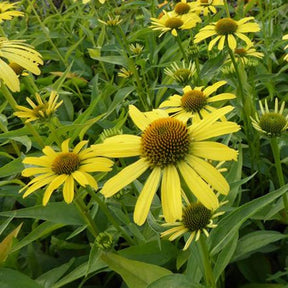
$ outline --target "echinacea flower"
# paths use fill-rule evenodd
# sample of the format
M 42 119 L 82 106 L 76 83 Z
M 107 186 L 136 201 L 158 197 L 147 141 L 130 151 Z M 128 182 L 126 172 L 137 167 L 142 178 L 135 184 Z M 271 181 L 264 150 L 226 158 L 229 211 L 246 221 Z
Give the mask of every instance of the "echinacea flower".
M 180 16 L 193 13 L 194 15 L 194 13 L 193 9 L 192 11 L 193 5 L 192 3 L 187 3 L 187 0 L 182 0 L 176 4 L 172 12 L 175 13 L 175 16 Z
M 287 34 L 283 36 L 282 39 L 283 40 L 288 40 L 288 34 Z M 288 55 L 287 53 L 284 57 L 284 60 L 288 61 Z M 286 49 L 288 48 L 288 45 L 287 45 L 283 48 Z
M 53 115 L 63 102 L 63 100 L 57 103 L 59 96 L 56 91 L 52 91 L 50 94 L 48 102 L 47 101 L 43 101 L 41 97 L 38 93 L 35 94 L 36 98 L 36 104 L 29 98 L 27 96 L 26 100 L 32 108 L 32 109 L 28 108 L 24 106 L 17 105 L 16 107 L 18 111 L 14 112 L 14 115 L 20 118 L 27 118 L 26 122 L 25 123 L 37 120 L 42 120 L 46 121 L 50 119 L 52 115 Z
M 210 37 L 217 36 L 212 40 L 211 40 L 208 46 L 208 50 L 211 50 L 216 44 L 218 41 L 218 49 L 222 51 L 226 44 L 232 51 L 237 47 L 237 43 L 236 38 L 237 37 L 244 41 L 249 47 L 253 45 L 252 41 L 243 33 L 256 32 L 260 31 L 260 26 L 256 23 L 247 23 L 251 20 L 254 20 L 254 17 L 246 17 L 238 21 L 231 18 L 224 18 L 219 20 L 200 29 L 200 32 L 195 35 L 194 44 L 198 43 Z
M 38 157 L 25 157 L 22 163 L 37 166 L 25 168 L 22 172 L 22 176 L 27 177 L 36 176 L 27 185 L 20 190 L 20 192 L 26 191 L 22 197 L 25 197 L 45 186 L 47 187 L 44 193 L 43 202 L 44 207 L 48 202 L 53 192 L 63 184 L 63 196 L 66 203 L 71 203 L 74 198 L 75 181 L 84 187 L 88 185 L 95 189 L 99 189 L 96 181 L 92 175 L 89 174 L 92 172 L 105 172 L 110 171 L 113 164 L 113 162 L 109 159 L 101 157 L 95 157 L 90 148 L 82 149 L 87 143 L 89 141 L 82 141 L 78 143 L 72 151 L 69 148 L 69 139 L 66 139 L 61 145 L 61 151 L 55 151 L 51 146 L 46 146 L 41 150 L 45 155 Z
M 161 237 L 165 237 L 170 235 L 169 241 L 174 241 L 175 239 L 180 237 L 187 233 L 191 233 L 187 240 L 183 249 L 183 250 L 187 250 L 194 239 L 198 241 L 202 233 L 207 237 L 209 236 L 208 228 L 209 229 L 217 227 L 217 226 L 213 221 L 215 218 L 225 213 L 223 212 L 215 212 L 215 210 L 210 210 L 200 203 L 189 203 L 184 207 L 181 221 L 170 223 L 166 223 L 161 226 L 168 227 L 173 227 L 161 233 Z
M 172 36 L 177 36 L 178 34 L 177 30 L 185 30 L 190 29 L 196 26 L 197 23 L 201 22 L 201 19 L 195 14 L 185 14 L 180 17 L 174 15 L 176 14 L 173 13 L 164 11 L 164 14 L 160 19 L 156 18 L 151 18 L 152 24 L 150 27 L 153 30 L 160 30 L 161 32 L 159 36 L 160 37 L 165 33 L 169 31 L 171 31 Z
M 214 111 L 204 119 L 195 124 L 188 126 L 183 122 L 169 116 L 166 111 L 159 109 L 144 113 L 140 112 L 135 106 L 129 105 L 129 114 L 135 124 L 142 132 L 141 136 L 124 134 L 105 139 L 103 143 L 91 146 L 96 155 L 100 155 L 108 157 L 132 157 L 139 156 L 140 159 L 121 170 L 118 174 L 109 179 L 104 185 L 101 192 L 105 197 L 110 197 L 135 180 L 148 170 L 150 174 L 137 200 L 134 212 L 134 222 L 141 226 L 146 220 L 154 196 L 161 182 L 161 198 L 163 214 L 167 222 L 173 222 L 182 217 L 181 175 L 185 181 L 189 189 L 207 209 L 216 209 L 219 204 L 213 189 L 222 194 L 227 194 L 229 190 L 229 185 L 223 176 L 212 164 L 208 163 L 206 159 L 220 161 L 237 160 L 237 151 L 221 143 L 207 140 L 211 138 L 238 131 L 240 128 L 236 123 L 228 121 L 222 122 L 216 121 L 232 110 L 233 106 L 227 106 Z
M 20 85 L 18 77 L 15 72 L 3 58 L 7 59 L 10 62 L 16 63 L 22 67 L 26 70 L 31 72 L 36 75 L 39 75 L 41 72 L 38 66 L 39 64 L 43 64 L 42 58 L 40 54 L 36 51 L 29 45 L 25 43 L 21 40 L 9 40 L 1 36 L 0 41 L 0 78 L 9 89 L 13 92 L 20 91 Z
M 267 101 L 266 98 L 264 102 L 265 107 L 263 107 L 263 105 L 261 101 L 259 101 L 260 110 L 262 115 L 259 115 L 257 112 L 255 115 L 255 119 L 251 117 L 253 127 L 258 131 L 270 137 L 276 137 L 281 136 L 281 135 L 288 127 L 288 113 L 285 117 L 283 114 L 285 106 L 285 102 L 283 101 L 279 110 L 278 98 L 276 98 L 275 101 L 275 106 L 274 111 L 270 111 L 268 107 Z
M 223 0 L 196 0 L 196 2 L 192 2 L 193 4 L 193 8 L 192 10 L 199 13 L 203 13 L 204 16 L 206 16 L 210 14 L 210 13 L 215 14 L 217 13 L 217 8 L 216 10 L 215 6 L 223 6 L 224 4 Z
M 122 19 L 120 19 L 120 15 L 112 16 L 108 15 L 108 20 L 106 21 L 99 19 L 97 20 L 100 22 L 105 25 L 112 27 L 115 27 L 119 25 L 122 21 Z
M 172 96 L 167 100 L 162 103 L 159 108 L 164 108 L 169 114 L 173 113 L 172 117 L 174 117 L 179 120 L 186 122 L 191 118 L 193 118 L 193 122 L 199 122 L 203 118 L 216 109 L 210 105 L 211 103 L 224 100 L 233 99 L 236 97 L 234 94 L 228 93 L 223 93 L 210 97 L 216 90 L 227 83 L 226 81 L 219 81 L 210 86 L 204 87 L 205 86 L 197 87 L 185 86 L 183 89 L 183 96 L 176 94 Z
M 176 62 L 174 62 L 169 66 L 171 67 L 167 67 L 164 69 L 164 73 L 182 85 L 187 85 L 192 79 L 193 75 L 194 75 L 196 70 L 195 65 L 195 64 L 191 62 L 187 65 L 184 60 L 182 63 L 182 68 L 180 65 L 180 68 Z
M 10 20 L 14 17 L 24 16 L 24 13 L 16 10 L 11 10 L 9 9 L 14 9 L 18 2 L 12 3 L 7 2 L 9 1 L 5 1 L 1 3 L 0 4 L 0 23 L 4 21 L 2 20 Z

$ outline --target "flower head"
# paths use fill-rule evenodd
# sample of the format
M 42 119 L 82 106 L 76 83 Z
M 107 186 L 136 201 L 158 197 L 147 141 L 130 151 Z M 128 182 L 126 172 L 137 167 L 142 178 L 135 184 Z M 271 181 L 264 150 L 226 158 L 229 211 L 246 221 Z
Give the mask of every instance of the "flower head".
M 164 227 L 171 226 L 173 227 L 161 233 L 161 237 L 165 237 L 170 235 L 169 240 L 172 241 L 179 237 L 180 237 L 186 233 L 190 233 L 190 235 L 183 249 L 183 250 L 187 250 L 194 239 L 198 241 L 202 233 L 207 237 L 209 236 L 208 229 L 215 228 L 217 225 L 212 221 L 217 217 L 225 213 L 223 212 L 215 212 L 215 210 L 210 210 L 200 203 L 191 203 L 184 207 L 181 221 L 179 221 L 172 223 L 167 223 L 163 224 Z
M 187 0 L 182 0 L 176 4 L 173 10 L 173 14 L 174 12 L 175 16 L 179 16 L 181 17 L 182 15 L 191 14 L 191 13 L 194 14 L 194 13 L 193 9 L 192 11 L 193 5 L 192 3 L 187 3 Z
M 203 13 L 204 16 L 206 16 L 210 14 L 210 13 L 215 14 L 217 13 L 215 6 L 223 6 L 224 4 L 223 0 L 195 0 L 197 1 L 192 3 L 194 4 L 192 10 L 197 12 L 199 13 Z
M 204 87 L 197 87 L 185 86 L 183 89 L 183 95 L 181 96 L 177 94 L 174 95 L 160 105 L 160 108 L 164 108 L 169 113 L 173 113 L 173 117 L 184 122 L 186 122 L 193 117 L 193 122 L 199 122 L 203 118 L 210 113 L 216 109 L 209 104 L 218 101 L 232 99 L 236 97 L 234 94 L 228 93 L 223 93 L 210 97 L 217 89 L 226 84 L 226 81 L 220 81 L 210 86 Z
M 187 85 L 192 79 L 192 78 L 196 71 L 194 63 L 190 62 L 189 63 L 187 66 L 184 60 L 182 63 L 182 68 L 180 65 L 180 68 L 176 62 L 174 62 L 169 66 L 172 68 L 166 68 L 164 69 L 164 73 L 169 76 L 180 84 L 183 85 Z
M 117 158 L 139 156 L 140 159 L 126 167 L 115 176 L 109 179 L 104 185 L 101 192 L 106 197 L 110 197 L 135 180 L 148 170 L 150 174 L 137 200 L 134 212 L 134 220 L 138 225 L 142 225 L 146 219 L 154 196 L 161 182 L 161 198 L 163 213 L 166 221 L 171 222 L 181 219 L 182 215 L 181 185 L 180 174 L 184 179 L 190 191 L 209 209 L 216 209 L 219 204 L 213 189 L 223 194 L 228 194 L 229 186 L 223 175 L 211 164 L 205 159 L 220 161 L 237 160 L 237 151 L 217 142 L 205 140 L 238 131 L 240 127 L 235 123 L 227 121 L 223 122 L 216 121 L 234 108 L 230 106 L 225 107 L 214 111 L 204 119 L 195 124 L 188 126 L 180 120 L 170 117 L 166 111 L 159 109 L 144 113 L 140 112 L 136 107 L 131 105 L 129 109 L 130 116 L 135 124 L 143 133 L 139 136 L 124 134 L 105 139 L 103 144 L 91 145 L 96 155 L 100 155 Z
M 113 17 L 109 15 L 108 16 L 108 20 L 106 21 L 104 21 L 100 19 L 97 20 L 105 25 L 112 27 L 118 26 L 122 21 L 122 19 L 120 19 L 120 15 L 113 16 Z
M 18 77 L 15 72 L 3 58 L 7 59 L 10 62 L 16 63 L 25 69 L 37 75 L 41 72 L 38 65 L 43 63 L 41 55 L 27 44 L 20 40 L 9 40 L 5 38 L 1 37 L 0 40 L 0 78 L 9 89 L 14 92 L 20 91 L 20 85 Z
M 63 195 L 65 202 L 69 204 L 73 201 L 75 181 L 82 186 L 90 185 L 92 188 L 97 189 L 98 187 L 96 180 L 88 173 L 101 171 L 105 172 L 110 171 L 113 164 L 112 160 L 100 157 L 95 157 L 90 148 L 82 149 L 87 143 L 89 141 L 80 141 L 71 152 L 69 148 L 69 138 L 61 144 L 61 151 L 55 151 L 52 147 L 48 146 L 44 147 L 42 151 L 45 155 L 38 157 L 28 157 L 24 158 L 23 163 L 32 165 L 37 167 L 31 167 L 25 168 L 22 172 L 22 176 L 27 177 L 36 176 L 27 185 L 20 190 L 20 192 L 25 191 L 23 197 L 25 197 L 45 186 L 47 187 L 44 193 L 43 201 L 43 205 L 47 204 L 53 192 L 63 184 Z
M 32 108 L 33 109 L 30 109 L 24 106 L 17 105 L 16 107 L 19 111 L 14 112 L 14 115 L 20 118 L 27 118 L 26 122 L 25 123 L 37 120 L 49 120 L 54 113 L 55 113 L 58 108 L 63 102 L 63 100 L 62 99 L 59 103 L 58 100 L 59 96 L 56 91 L 52 91 L 50 94 L 48 102 L 42 100 L 41 96 L 37 93 L 35 94 L 37 103 L 36 105 L 31 99 L 27 97 L 26 100 Z
M 247 23 L 255 18 L 251 17 L 246 17 L 238 21 L 231 18 L 223 18 L 218 21 L 208 25 L 201 29 L 199 33 L 195 35 L 194 43 L 198 43 L 212 36 L 217 36 L 212 40 L 211 40 L 208 46 L 208 50 L 211 50 L 216 44 L 218 41 L 218 49 L 223 51 L 224 46 L 228 45 L 229 48 L 233 50 L 237 47 L 237 43 L 236 38 L 237 37 L 244 41 L 248 46 L 253 46 L 253 43 L 251 41 L 244 33 L 257 32 L 261 29 L 257 23 Z
M 133 74 L 133 72 L 129 70 L 128 70 L 124 67 L 122 68 L 121 68 L 119 72 L 116 74 L 120 77 L 123 78 L 130 78 Z
M 1 3 L 0 4 L 0 23 L 4 21 L 2 20 L 10 20 L 14 17 L 24 16 L 24 13 L 19 11 L 14 10 L 10 10 L 10 9 L 14 9 L 18 2 L 12 3 L 7 2 L 9 1 L 5 1 Z
M 177 30 L 185 30 L 190 29 L 196 26 L 197 23 L 201 22 L 201 19 L 195 14 L 186 14 L 179 16 L 178 16 L 171 12 L 168 12 L 164 11 L 164 15 L 159 19 L 155 18 L 151 18 L 152 24 L 150 27 L 154 30 L 160 30 L 161 32 L 159 36 L 159 37 L 163 35 L 166 32 L 171 31 L 172 36 L 177 36 L 178 34 Z
M 283 113 L 285 106 L 285 102 L 282 102 L 281 106 L 279 111 L 278 98 L 276 98 L 275 101 L 275 106 L 274 111 L 271 112 L 268 107 L 267 101 L 265 98 L 264 104 L 265 102 L 265 107 L 263 107 L 263 105 L 261 101 L 259 101 L 260 109 L 262 114 L 260 117 L 257 112 L 255 115 L 255 119 L 251 117 L 253 127 L 258 131 L 261 132 L 270 137 L 274 137 L 281 136 L 281 135 L 288 127 L 288 114 L 284 117 Z
M 138 43 L 137 42 L 134 46 L 134 44 L 130 44 L 129 47 L 130 51 L 135 55 L 140 55 L 142 52 L 144 48 L 144 46 Z

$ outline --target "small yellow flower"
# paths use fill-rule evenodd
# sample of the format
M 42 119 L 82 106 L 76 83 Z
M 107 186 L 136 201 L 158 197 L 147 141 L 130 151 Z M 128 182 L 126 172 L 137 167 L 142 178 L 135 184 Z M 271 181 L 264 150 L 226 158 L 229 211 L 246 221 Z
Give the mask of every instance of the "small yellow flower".
M 53 192 L 63 184 L 63 196 L 66 203 L 68 204 L 72 202 L 74 198 L 74 191 L 75 181 L 84 187 L 88 185 L 95 189 L 99 189 L 96 181 L 92 175 L 89 174 L 92 172 L 105 172 L 110 171 L 113 164 L 111 160 L 101 157 L 95 157 L 90 148 L 82 149 L 87 143 L 89 141 L 80 141 L 71 152 L 69 148 L 69 138 L 62 143 L 60 152 L 54 151 L 52 147 L 48 146 L 44 147 L 42 151 L 45 155 L 38 157 L 28 157 L 24 158 L 23 163 L 32 165 L 37 167 L 25 168 L 22 172 L 22 176 L 27 177 L 36 176 L 25 186 L 19 192 L 25 191 L 23 197 L 25 197 L 45 186 L 47 187 L 44 193 L 43 202 L 44 207 L 48 202 Z
M 174 62 L 172 63 L 169 68 L 165 68 L 164 71 L 164 73 L 182 85 L 185 85 L 189 83 L 192 79 L 192 78 L 196 71 L 195 64 L 191 62 L 190 61 L 188 65 L 187 66 L 184 60 L 182 63 L 182 68 L 180 65 L 180 68 L 176 62 Z
M 164 108 L 170 114 L 171 112 L 173 117 L 186 123 L 191 117 L 193 120 L 193 122 L 198 122 L 205 117 L 210 113 L 216 109 L 209 104 L 223 100 L 234 99 L 236 96 L 230 93 L 223 93 L 210 97 L 216 90 L 227 83 L 226 81 L 219 81 L 210 86 L 204 87 L 205 86 L 197 87 L 185 86 L 183 89 L 183 95 L 181 96 L 177 94 L 174 95 L 160 105 L 160 108 Z
M 122 68 L 121 67 L 120 72 L 117 73 L 118 76 L 122 78 L 130 78 L 133 74 L 133 72 L 129 70 L 125 69 L 127 68 Z
M 197 12 L 199 13 L 203 13 L 204 16 L 206 16 L 210 14 L 210 13 L 215 14 L 217 13 L 215 6 L 223 6 L 224 4 L 223 0 L 196 0 L 196 2 L 191 2 L 194 4 L 192 10 Z
M 186 203 L 186 206 L 184 207 L 181 221 L 170 223 L 166 223 L 161 225 L 165 227 L 173 226 L 166 231 L 161 233 L 161 237 L 165 237 L 170 235 L 169 240 L 174 241 L 175 239 L 180 237 L 186 233 L 190 233 L 190 235 L 183 249 L 183 250 L 187 250 L 194 239 L 198 241 L 202 233 L 207 237 L 209 236 L 208 228 L 209 229 L 217 227 L 217 225 L 212 221 L 217 217 L 224 214 L 224 212 L 215 212 L 215 210 L 211 210 L 207 208 L 200 203 Z
M 24 13 L 19 11 L 14 10 L 10 11 L 7 10 L 13 9 L 16 7 L 14 6 L 18 4 L 18 2 L 12 3 L 7 2 L 9 1 L 5 1 L 1 3 L 0 4 L 0 23 L 4 21 L 2 20 L 10 20 L 14 17 L 24 16 Z
M 122 19 L 120 19 L 120 15 L 117 15 L 113 17 L 109 15 L 108 16 L 108 20 L 106 21 L 104 21 L 100 19 L 98 19 L 98 21 L 105 25 L 112 27 L 117 26 L 122 22 Z
M 285 106 L 285 102 L 283 101 L 279 111 L 278 98 L 276 98 L 275 101 L 275 106 L 274 111 L 271 112 L 268 107 L 267 101 L 266 98 L 264 102 L 265 107 L 263 107 L 263 105 L 261 101 L 259 101 L 260 110 L 262 115 L 260 117 L 258 113 L 255 114 L 255 119 L 251 117 L 252 124 L 255 129 L 260 132 L 270 137 L 276 137 L 281 136 L 281 135 L 288 127 L 288 113 L 285 117 L 283 114 Z
M 204 40 L 209 37 L 216 36 L 213 40 L 211 40 L 208 46 L 208 50 L 211 50 L 216 44 L 218 41 L 218 49 L 222 51 L 226 44 L 232 51 L 237 47 L 237 43 L 236 38 L 237 37 L 244 41 L 248 46 L 253 46 L 251 40 L 243 33 L 256 32 L 260 31 L 260 26 L 256 23 L 246 23 L 253 19 L 254 21 L 254 17 L 246 17 L 238 21 L 231 18 L 223 18 L 218 21 L 208 25 L 201 29 L 199 33 L 195 35 L 194 43 L 196 44 Z
M 288 34 L 287 34 L 283 36 L 282 39 L 284 40 L 288 40 Z M 287 53 L 284 57 L 284 60 L 288 61 L 288 55 Z M 288 43 L 284 48 L 284 49 L 288 49 Z
M 206 141 L 211 138 L 238 131 L 240 127 L 235 123 L 229 121 L 221 122 L 217 120 L 232 110 L 230 105 L 212 112 L 204 119 L 189 126 L 185 123 L 169 116 L 166 111 L 159 109 L 144 113 L 140 112 L 135 106 L 130 105 L 129 114 L 135 124 L 143 133 L 139 136 L 124 134 L 105 139 L 103 143 L 91 146 L 96 155 L 119 158 L 140 156 L 140 159 L 126 167 L 115 176 L 109 179 L 104 185 L 101 192 L 105 197 L 110 197 L 135 180 L 148 170 L 149 175 L 137 200 L 134 212 L 134 222 L 141 226 L 147 218 L 153 198 L 161 182 L 161 198 L 163 213 L 166 221 L 173 222 L 182 217 L 182 203 L 180 174 L 188 188 L 203 205 L 209 209 L 217 209 L 219 203 L 213 189 L 225 195 L 229 192 L 229 185 L 224 177 L 212 164 L 208 163 L 205 159 L 220 161 L 237 160 L 237 151 L 215 141 Z
M 178 35 L 177 31 L 180 30 L 185 30 L 190 29 L 196 26 L 197 23 L 201 22 L 201 19 L 195 14 L 185 14 L 181 15 L 181 17 L 177 16 L 172 12 L 168 12 L 164 11 L 164 15 L 159 19 L 155 18 L 151 18 L 152 24 L 150 27 L 154 30 L 160 30 L 161 32 L 159 36 L 160 37 L 165 33 L 169 31 L 171 31 L 172 36 L 176 36 Z
M 37 93 L 35 94 L 37 103 L 36 105 L 31 99 L 27 97 L 26 100 L 32 108 L 33 109 L 30 109 L 24 106 L 17 105 L 16 107 L 19 111 L 14 112 L 14 115 L 20 118 L 26 118 L 28 119 L 24 122 L 27 123 L 33 121 L 39 120 L 43 120 L 45 121 L 49 120 L 54 113 L 55 113 L 58 108 L 63 102 L 63 100 L 57 103 L 59 96 L 56 91 L 52 91 L 50 94 L 48 102 L 42 100 L 40 95 Z
M 134 46 L 134 44 L 130 44 L 129 47 L 130 51 L 134 54 L 136 55 L 140 55 L 142 52 L 144 48 L 144 46 L 138 43 L 137 42 Z
M 193 9 L 192 11 L 193 5 L 192 3 L 187 3 L 187 0 L 182 0 L 176 4 L 173 10 L 173 13 L 175 13 L 175 16 L 179 16 L 181 17 L 182 15 L 191 14 L 191 13 L 194 14 Z
M 9 40 L 5 38 L 1 37 L 0 40 L 0 78 L 9 89 L 14 92 L 20 91 L 20 85 L 18 77 L 15 72 L 3 58 L 7 59 L 10 62 L 14 62 L 22 67 L 26 70 L 31 72 L 34 74 L 39 75 L 41 72 L 38 65 L 43 63 L 41 55 L 30 46 L 21 40 Z

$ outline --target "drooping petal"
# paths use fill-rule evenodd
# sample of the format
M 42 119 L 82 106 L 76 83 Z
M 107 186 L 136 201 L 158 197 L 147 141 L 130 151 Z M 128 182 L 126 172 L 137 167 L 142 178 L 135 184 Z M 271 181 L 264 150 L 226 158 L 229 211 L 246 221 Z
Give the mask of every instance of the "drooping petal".
M 145 221 L 149 212 L 152 201 L 155 194 L 158 188 L 161 177 L 161 168 L 159 167 L 155 167 L 152 171 L 145 183 L 145 184 L 137 200 L 134 212 L 134 222 L 139 225 L 141 226 Z
M 69 204 L 73 201 L 74 197 L 74 181 L 73 176 L 69 175 L 67 179 L 65 180 L 63 188 L 63 193 L 64 201 L 68 204 Z
M 141 112 L 133 105 L 129 105 L 129 114 L 131 118 L 134 123 L 139 129 L 143 131 L 148 127 L 151 122 L 149 120 L 145 115 L 145 114 Z

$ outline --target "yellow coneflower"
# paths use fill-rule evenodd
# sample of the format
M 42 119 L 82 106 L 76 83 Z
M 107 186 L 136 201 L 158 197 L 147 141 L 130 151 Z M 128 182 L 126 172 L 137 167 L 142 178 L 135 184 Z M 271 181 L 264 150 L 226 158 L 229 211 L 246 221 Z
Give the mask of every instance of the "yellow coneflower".
M 183 122 L 169 116 L 166 111 L 159 109 L 144 113 L 140 112 L 135 106 L 130 105 L 129 114 L 135 124 L 142 132 L 141 136 L 130 135 L 124 134 L 105 139 L 103 143 L 91 146 L 96 155 L 119 158 L 140 156 L 136 162 L 126 167 L 115 176 L 109 179 L 104 185 L 101 192 L 106 197 L 110 197 L 142 175 L 148 169 L 150 174 L 137 200 L 134 212 L 134 222 L 141 226 L 146 220 L 154 196 L 161 182 L 161 198 L 163 213 L 167 222 L 173 222 L 182 217 L 181 183 L 180 174 L 190 190 L 207 209 L 216 209 L 219 204 L 213 189 L 223 194 L 227 194 L 229 190 L 229 185 L 223 176 L 216 168 L 206 161 L 206 159 L 222 161 L 237 159 L 237 151 L 217 142 L 207 140 L 214 137 L 238 131 L 240 128 L 236 123 L 228 121 L 222 122 L 216 121 L 232 110 L 231 105 L 214 111 L 205 118 L 197 123 L 188 126 Z
M 159 108 L 164 108 L 170 114 L 171 112 L 173 117 L 186 123 L 190 118 L 193 118 L 193 122 L 199 122 L 203 118 L 216 109 L 210 105 L 211 103 L 224 100 L 233 99 L 236 97 L 234 94 L 228 93 L 223 93 L 215 95 L 210 97 L 219 88 L 227 83 L 226 81 L 219 81 L 210 86 L 204 87 L 197 87 L 185 86 L 183 89 L 183 96 L 176 94 L 172 96 L 167 100 L 162 103 Z
M 223 6 L 224 4 L 223 0 L 196 0 L 196 2 L 191 2 L 193 3 L 193 7 L 192 10 L 199 13 L 203 13 L 204 16 L 206 16 L 210 14 L 210 13 L 215 14 L 217 13 L 217 8 L 216 10 L 215 6 Z
M 41 97 L 38 93 L 35 94 L 36 98 L 36 104 L 29 98 L 27 96 L 26 100 L 28 103 L 32 108 L 32 109 L 28 108 L 24 106 L 17 105 L 16 107 L 18 111 L 14 112 L 14 115 L 20 118 L 27 118 L 26 122 L 25 123 L 38 120 L 42 120 L 46 121 L 50 119 L 53 114 L 55 113 L 58 108 L 63 102 L 63 100 L 59 101 L 58 103 L 59 96 L 56 91 L 52 91 L 50 94 L 48 102 L 47 101 L 43 101 Z
M 47 204 L 53 192 L 63 184 L 63 196 L 66 203 L 71 203 L 74 198 L 75 181 L 84 187 L 88 185 L 95 189 L 99 189 L 96 181 L 92 175 L 89 174 L 92 172 L 105 172 L 110 171 L 113 164 L 111 160 L 101 157 L 95 157 L 89 148 L 82 149 L 89 141 L 80 141 L 71 152 L 69 148 L 69 138 L 61 144 L 61 151 L 55 151 L 52 147 L 48 146 L 44 147 L 42 151 L 45 155 L 38 157 L 25 157 L 22 163 L 37 166 L 27 168 L 22 171 L 22 176 L 27 177 L 36 176 L 27 185 L 20 190 L 20 192 L 26 191 L 22 197 L 25 197 L 45 186 L 47 187 L 44 193 L 43 201 L 43 205 Z
M 236 36 L 237 37 L 244 41 L 249 47 L 253 45 L 252 41 L 243 33 L 256 32 L 260 31 L 260 26 L 256 23 L 246 23 L 253 19 L 254 21 L 254 17 L 246 17 L 238 21 L 231 18 L 223 18 L 218 21 L 208 25 L 201 29 L 199 33 L 195 35 L 194 43 L 198 43 L 204 40 L 209 37 L 216 36 L 213 40 L 211 40 L 208 46 L 208 50 L 211 50 L 216 44 L 218 41 L 218 49 L 222 51 L 226 44 L 230 49 L 234 50 L 237 46 Z
M 191 81 L 196 70 L 195 65 L 195 64 L 191 62 L 187 65 L 184 60 L 182 63 L 182 66 L 178 67 L 180 66 L 175 62 L 174 62 L 169 66 L 171 67 L 167 67 L 164 69 L 164 73 L 182 85 L 186 85 Z
M 10 20 L 14 17 L 24 16 L 24 13 L 19 11 L 14 10 L 10 10 L 10 9 L 14 9 L 18 2 L 12 3 L 7 2 L 9 1 L 5 1 L 1 3 L 0 4 L 0 23 L 4 21 L 5 20 Z
M 121 68 L 120 70 L 121 71 L 117 73 L 118 76 L 122 78 L 130 78 L 133 74 L 133 72 L 129 70 L 128 70 L 124 67 L 125 68 Z
M 268 107 L 268 106 L 266 98 L 264 102 L 265 104 L 264 108 L 261 101 L 259 101 L 260 110 L 262 115 L 260 115 L 257 113 L 255 114 L 255 118 L 251 118 L 253 127 L 258 131 L 270 137 L 276 137 L 281 136 L 281 135 L 288 127 L 288 113 L 285 117 L 283 114 L 285 106 L 285 102 L 283 101 L 279 110 L 278 98 L 275 99 L 275 104 L 274 111 L 271 112 Z
M 14 92 L 20 91 L 20 85 L 18 77 L 15 72 L 3 58 L 8 60 L 9 62 L 13 62 L 18 64 L 24 69 L 33 73 L 34 74 L 39 75 L 41 72 L 38 65 L 43 64 L 42 58 L 40 54 L 27 44 L 20 40 L 9 40 L 5 38 L 1 37 L 0 40 L 0 78 L 9 89 Z
M 161 32 L 159 36 L 160 37 L 165 33 L 169 31 L 171 31 L 172 36 L 177 36 L 178 34 L 177 30 L 185 30 L 190 29 L 196 26 L 197 23 L 201 22 L 201 19 L 195 14 L 194 13 L 192 17 L 191 14 L 185 14 L 181 15 L 181 17 L 176 16 L 174 13 L 164 11 L 164 14 L 160 19 L 156 18 L 151 18 L 152 24 L 150 27 L 154 30 L 160 30 Z
M 108 15 L 108 20 L 106 21 L 99 19 L 97 20 L 100 22 L 105 25 L 112 27 L 117 26 L 122 22 L 122 19 L 120 19 L 120 15 L 112 16 Z

